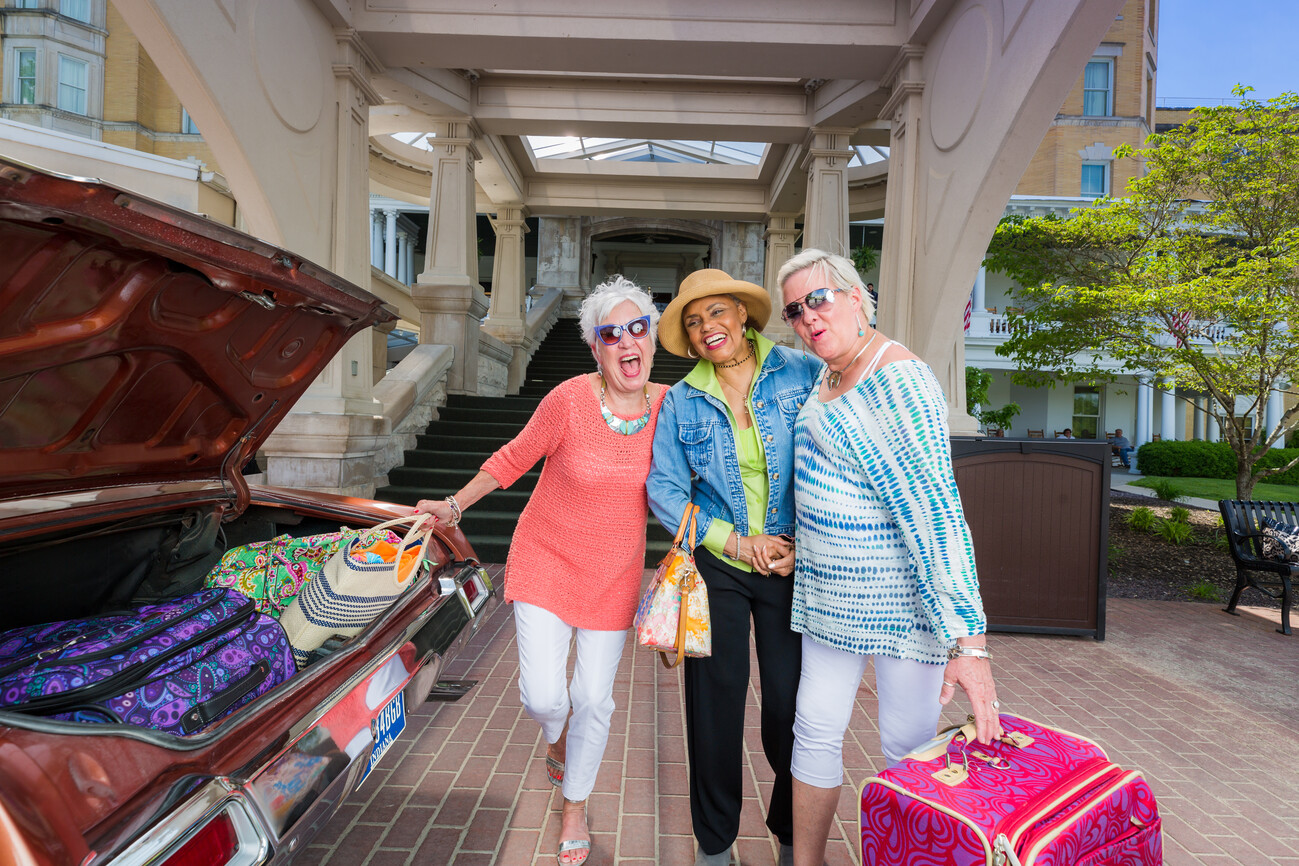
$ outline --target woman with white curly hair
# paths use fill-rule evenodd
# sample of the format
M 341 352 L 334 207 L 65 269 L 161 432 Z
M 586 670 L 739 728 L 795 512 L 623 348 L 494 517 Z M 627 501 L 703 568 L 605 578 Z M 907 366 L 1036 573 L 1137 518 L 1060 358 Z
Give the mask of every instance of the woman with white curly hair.
M 567 865 L 583 863 L 592 850 L 584 811 L 606 746 L 614 704 L 612 693 L 614 678 L 637 605 L 644 565 L 647 512 L 646 484 L 657 417 L 666 387 L 649 383 L 659 314 L 647 292 L 619 275 L 595 288 L 582 305 L 579 325 L 598 369 L 562 382 L 543 399 L 524 430 L 485 462 L 478 474 L 456 494 L 439 501 L 421 500 L 415 510 L 433 515 L 440 524 L 454 527 L 465 510 L 496 488 L 507 488 L 545 456 L 543 472 L 514 532 L 504 575 L 505 600 L 514 603 L 522 705 L 541 726 L 548 745 L 546 767 L 550 782 L 564 791 L 558 863 Z M 567 662 L 574 629 L 578 653 L 572 682 L 567 682 Z

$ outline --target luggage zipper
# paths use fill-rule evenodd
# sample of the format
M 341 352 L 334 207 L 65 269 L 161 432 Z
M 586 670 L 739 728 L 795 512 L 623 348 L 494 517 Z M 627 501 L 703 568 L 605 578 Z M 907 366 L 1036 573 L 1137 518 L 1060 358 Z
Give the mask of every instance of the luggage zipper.
M 1031 866 L 1044 848 L 1052 842 L 1088 813 L 1096 804 L 1106 799 L 1142 775 L 1139 771 L 1120 772 L 1118 778 L 1076 800 L 1076 807 L 1064 815 L 1058 823 L 1040 828 L 1035 832 L 1029 831 L 1013 846 L 1025 855 L 1015 866 Z M 1124 832 L 1113 838 L 1103 840 L 1103 844 L 1108 844 L 1132 833 L 1131 823 L 1124 823 Z
M 121 683 L 147 679 L 150 674 L 177 656 L 222 633 L 239 627 L 239 620 L 256 613 L 253 601 L 246 601 L 227 619 L 217 623 L 164 653 L 149 659 L 147 663 L 124 669 L 100 682 L 87 685 L 54 695 L 38 697 L 26 702 L 17 703 L 10 705 L 19 711 L 46 714 L 62 712 L 70 705 L 99 701 L 129 691 L 131 687 L 123 688 Z M 206 610 L 214 605 L 216 601 L 194 609 L 190 613 Z M 222 595 L 217 600 L 227 597 Z
M 224 600 L 225 595 L 218 595 L 201 605 L 182 612 L 176 617 L 164 620 L 159 624 L 143 632 L 135 632 L 122 636 L 122 643 L 97 652 L 79 656 L 75 659 L 55 659 L 55 661 L 66 661 L 70 663 L 79 663 L 112 655 L 120 650 L 123 645 L 128 646 L 150 638 L 166 630 L 167 626 L 178 618 L 207 610 Z M 57 646 L 49 647 L 34 654 L 28 654 L 19 661 L 0 670 L 0 677 L 8 675 L 16 671 L 29 666 L 38 668 L 43 666 L 41 662 L 63 652 L 79 643 L 92 639 L 97 633 L 79 635 Z M 140 625 L 152 621 L 152 617 L 142 621 Z

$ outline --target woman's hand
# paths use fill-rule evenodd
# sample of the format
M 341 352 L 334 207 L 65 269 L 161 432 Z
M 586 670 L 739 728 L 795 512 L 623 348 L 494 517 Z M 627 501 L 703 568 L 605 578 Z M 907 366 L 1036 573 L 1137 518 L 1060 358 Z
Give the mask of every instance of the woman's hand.
M 793 572 L 794 556 L 793 545 L 781 537 L 764 534 L 746 537 L 741 538 L 741 559 L 760 573 L 766 575 L 773 573 L 786 576 Z
M 452 526 L 454 515 L 451 506 L 445 500 L 420 500 L 415 507 L 415 513 L 424 513 L 432 515 L 436 525 L 447 527 Z
M 944 669 L 943 684 L 940 694 L 940 705 L 946 705 L 954 698 L 957 686 L 964 690 L 970 702 L 975 721 L 976 737 L 980 743 L 987 745 L 995 738 L 1004 734 L 999 718 L 995 685 L 992 677 L 990 660 L 963 655 L 950 661 Z

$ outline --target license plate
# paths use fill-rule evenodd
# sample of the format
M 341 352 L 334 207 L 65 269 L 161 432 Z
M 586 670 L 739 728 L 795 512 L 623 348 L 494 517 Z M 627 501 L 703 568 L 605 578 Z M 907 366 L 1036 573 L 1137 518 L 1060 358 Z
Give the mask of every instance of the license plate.
M 373 743 L 369 763 L 365 772 L 358 782 L 358 788 L 405 729 L 404 692 L 399 690 L 371 722 L 371 728 Z

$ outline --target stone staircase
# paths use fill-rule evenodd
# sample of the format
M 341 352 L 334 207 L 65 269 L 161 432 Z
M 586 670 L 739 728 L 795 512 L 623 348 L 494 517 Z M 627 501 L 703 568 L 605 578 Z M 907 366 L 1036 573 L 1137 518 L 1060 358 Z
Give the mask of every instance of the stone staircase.
M 595 369 L 589 347 L 582 341 L 574 319 L 559 320 L 535 352 L 518 396 L 494 397 L 451 395 L 439 415 L 418 438 L 417 449 L 405 451 L 405 464 L 389 471 L 390 485 L 377 491 L 376 498 L 411 505 L 420 499 L 442 498 L 457 491 L 477 473 L 482 463 L 496 450 L 520 432 L 545 394 L 565 379 Z M 461 527 L 483 563 L 504 563 L 517 519 L 536 485 L 542 467 L 540 463 L 506 490 L 495 490 L 472 508 Z M 659 347 L 654 360 L 652 381 L 673 385 L 691 369 L 695 362 L 679 358 Z M 667 550 L 672 538 L 651 514 L 647 534 L 646 565 L 656 564 Z

